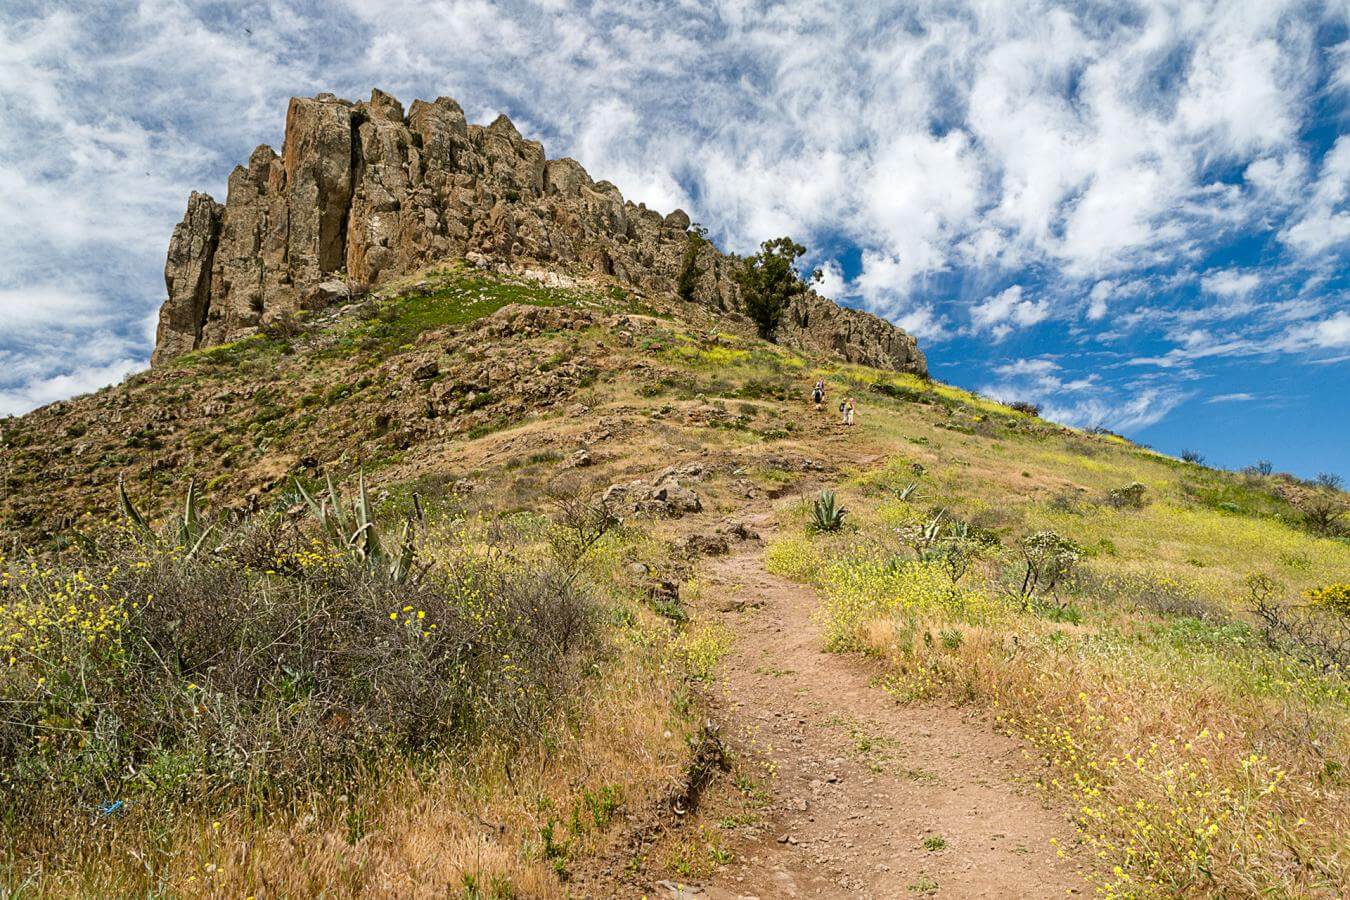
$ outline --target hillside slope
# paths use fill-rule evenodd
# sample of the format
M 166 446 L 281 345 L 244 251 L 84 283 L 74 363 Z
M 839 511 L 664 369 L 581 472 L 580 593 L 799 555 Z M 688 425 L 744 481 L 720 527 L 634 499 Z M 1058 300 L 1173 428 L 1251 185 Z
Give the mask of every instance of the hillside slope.
M 757 337 L 722 257 L 679 214 L 655 215 L 519 136 L 509 122 L 469 126 L 451 100 L 402 108 L 378 91 L 366 105 L 323 97 L 293 102 L 282 154 L 263 147 L 233 177 L 226 205 L 196 194 L 171 246 L 156 365 L 119 385 L 6 420 L 0 433 L 0 893 L 22 896 L 753 897 L 929 895 L 1344 896 L 1350 893 L 1350 550 L 1342 491 L 1260 471 L 1228 473 L 1172 459 L 1109 434 L 1082 433 L 927 378 L 923 356 L 901 330 L 808 293 L 794 298 L 776 344 Z M 855 400 L 856 425 L 840 422 L 837 402 Z
M 1350 694 L 1343 676 L 1344 624 L 1305 597 L 1350 572 L 1346 538 L 1311 532 L 1313 499 L 1341 500 L 1278 476 L 1237 475 L 1179 462 L 1113 437 L 1069 430 L 938 383 L 761 342 L 746 324 L 664 295 L 637 295 L 605 278 L 504 274 L 456 261 L 256 336 L 195 352 L 114 387 L 6 423 L 5 533 L 38 550 L 61 546 L 74 580 L 171 605 L 199 602 L 246 624 L 296 591 L 324 591 L 371 648 L 391 648 L 385 628 L 424 610 L 448 629 L 457 603 L 427 595 L 487 560 L 506 579 L 578 564 L 598 655 L 547 663 L 537 643 L 493 645 L 472 689 L 484 698 L 512 683 L 551 699 L 534 718 L 454 724 L 447 744 L 400 743 L 375 755 L 374 777 L 328 771 L 358 740 L 354 720 L 393 736 L 412 723 L 335 689 L 321 667 L 297 706 L 293 681 L 309 664 L 283 652 L 263 681 L 239 681 L 252 652 L 229 665 L 190 661 L 210 619 L 127 616 L 111 671 L 165 679 L 155 656 L 135 656 L 136 636 L 184 655 L 151 713 L 109 687 L 94 697 L 12 636 L 4 696 L 25 712 L 0 735 L 17 797 L 45 770 L 68 790 L 33 794 L 5 822 L 5 879 L 55 893 L 168 889 L 178 893 L 634 897 L 704 888 L 710 896 L 1026 893 L 1080 885 L 1119 895 L 1343 894 Z M 425 581 L 409 586 L 345 588 L 344 555 L 293 547 L 287 533 L 320 548 L 295 485 L 350 484 L 363 472 L 381 522 L 413 517 Z M 130 556 L 96 522 L 115 517 L 119 474 L 133 503 L 174 521 L 192 477 L 218 530 L 207 558 L 180 559 L 171 539 Z M 4 611 L 18 635 L 40 626 L 53 579 L 13 558 L 5 580 Z M 290 758 L 289 731 L 240 740 L 252 708 L 278 699 L 322 756 Z M 1065 538 L 1062 582 L 1023 591 L 1033 535 Z M 224 763 L 233 747 L 286 764 L 266 776 L 301 780 L 255 795 Z M 816 379 L 858 402 L 858 425 L 848 429 L 806 397 Z M 238 699 L 234 733 L 203 728 L 201 692 Z M 847 510 L 842 529 L 812 528 L 812 501 L 828 486 Z M 585 511 L 600 503 L 625 521 L 591 543 Z M 1253 571 L 1284 618 L 1253 616 Z M 340 638 L 315 634 L 317 660 Z M 89 737 L 54 744 L 47 728 Z M 107 822 L 86 809 L 121 802 Z M 338 782 L 325 801 L 305 787 Z

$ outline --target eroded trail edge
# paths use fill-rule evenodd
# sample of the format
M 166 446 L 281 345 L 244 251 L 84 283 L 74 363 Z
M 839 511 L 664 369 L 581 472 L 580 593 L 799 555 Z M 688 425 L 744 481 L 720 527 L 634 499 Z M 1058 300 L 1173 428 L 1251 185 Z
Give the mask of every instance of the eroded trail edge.
M 1035 787 L 1032 767 L 1013 740 L 997 733 L 977 711 L 934 705 L 900 705 L 876 683 L 877 670 L 864 658 L 823 652 L 820 633 L 811 616 L 816 600 L 812 589 L 767 572 L 761 543 L 750 542 L 704 565 L 708 620 L 719 621 L 735 635 L 734 649 L 725 661 L 722 703 L 732 743 L 764 756 L 772 772 L 773 800 L 762 837 L 741 850 L 737 860 L 707 884 L 666 889 L 677 896 L 780 898 L 803 897 L 1048 897 L 1076 893 L 1085 882 L 1055 848 L 1072 842 L 1072 830 L 1063 813 L 1047 806 Z M 768 527 L 767 515 L 755 524 Z

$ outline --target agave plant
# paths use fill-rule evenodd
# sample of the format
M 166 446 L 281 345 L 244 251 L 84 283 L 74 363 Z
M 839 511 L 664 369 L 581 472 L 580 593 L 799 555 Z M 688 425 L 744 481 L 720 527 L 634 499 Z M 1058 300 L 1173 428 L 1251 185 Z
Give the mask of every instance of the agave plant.
M 345 551 L 356 563 L 395 582 L 407 581 L 416 577 L 416 549 L 411 518 L 405 523 L 394 550 L 382 536 L 377 526 L 362 472 L 358 477 L 358 490 L 351 503 L 351 513 L 347 513 L 340 494 L 331 477 L 326 475 L 327 496 L 315 499 L 296 478 L 295 485 L 310 512 L 330 542 Z
M 165 528 L 163 533 L 157 532 L 134 504 L 127 493 L 123 479 L 119 478 L 118 483 L 119 508 L 127 522 L 146 539 L 158 543 L 171 544 L 180 549 L 185 558 L 193 558 L 205 548 L 207 540 L 216 526 L 206 524 L 201 515 L 198 495 L 195 488 L 195 480 L 190 480 L 181 513 L 170 528 Z
M 838 504 L 834 492 L 825 489 L 814 502 L 813 507 L 811 525 L 812 530 L 819 532 L 838 532 L 843 525 L 846 510 L 843 506 Z

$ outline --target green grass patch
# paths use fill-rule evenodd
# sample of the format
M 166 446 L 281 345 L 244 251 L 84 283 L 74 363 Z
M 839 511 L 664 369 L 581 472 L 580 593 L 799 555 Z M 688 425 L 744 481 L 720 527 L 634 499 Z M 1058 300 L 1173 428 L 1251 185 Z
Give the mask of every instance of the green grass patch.
M 467 324 L 490 315 L 511 304 L 542 306 L 576 306 L 584 301 L 597 302 L 595 298 L 578 291 L 547 287 L 536 283 L 511 281 L 480 274 L 452 273 L 435 278 L 423 287 L 376 300 L 366 313 L 366 319 L 341 336 L 327 355 L 344 354 L 355 348 L 383 357 L 407 348 L 424 331 Z

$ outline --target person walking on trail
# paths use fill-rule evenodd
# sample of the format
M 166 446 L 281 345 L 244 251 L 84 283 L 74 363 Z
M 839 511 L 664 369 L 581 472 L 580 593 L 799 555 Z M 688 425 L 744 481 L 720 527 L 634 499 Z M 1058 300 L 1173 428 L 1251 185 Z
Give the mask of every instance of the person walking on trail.
M 854 416 L 855 406 L 853 398 L 850 397 L 845 400 L 844 424 L 851 427 L 854 423 Z
M 842 398 L 839 404 L 840 422 L 841 425 L 848 425 L 847 406 L 847 400 Z
M 818 380 L 815 385 L 812 396 L 814 404 L 817 410 L 821 409 L 825 398 L 824 384 L 823 380 Z

